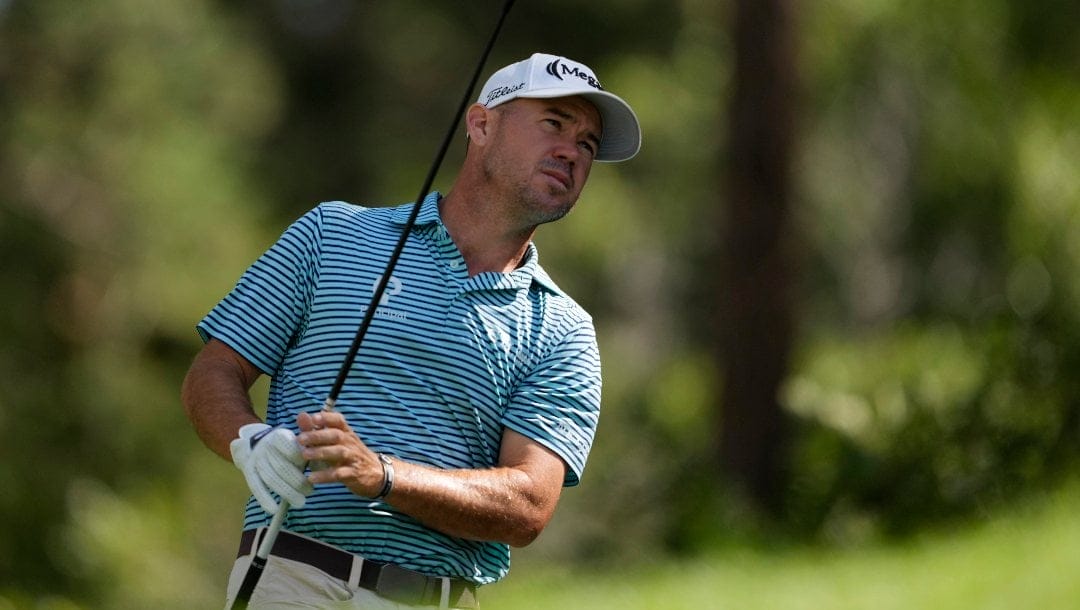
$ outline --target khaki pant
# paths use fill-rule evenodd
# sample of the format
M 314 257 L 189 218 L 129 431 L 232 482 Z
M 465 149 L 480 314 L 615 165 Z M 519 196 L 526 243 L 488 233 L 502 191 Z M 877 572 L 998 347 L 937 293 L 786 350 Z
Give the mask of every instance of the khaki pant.
M 277 610 L 306 608 L 310 609 L 393 610 L 410 610 L 417 607 L 400 604 L 383 598 L 363 588 L 351 589 L 348 584 L 306 564 L 270 555 L 267 565 L 249 602 L 249 610 Z M 237 558 L 228 581 L 226 610 L 230 608 L 234 598 L 247 572 L 252 555 Z

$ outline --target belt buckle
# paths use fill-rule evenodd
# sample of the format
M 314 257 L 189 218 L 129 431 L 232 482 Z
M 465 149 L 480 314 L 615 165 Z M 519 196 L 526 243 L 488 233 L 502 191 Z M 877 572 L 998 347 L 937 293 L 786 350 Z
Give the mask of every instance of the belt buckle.
M 433 597 L 429 588 L 430 583 L 434 580 L 422 574 L 401 568 L 392 564 L 383 565 L 379 573 L 375 588 L 375 592 L 381 596 L 391 600 L 409 605 L 417 605 L 430 604 Z
M 441 608 L 449 608 L 453 591 L 453 579 L 446 577 L 431 577 L 390 564 L 384 566 L 380 572 L 375 592 L 381 596 L 391 600 L 409 605 L 424 606 L 436 605 Z

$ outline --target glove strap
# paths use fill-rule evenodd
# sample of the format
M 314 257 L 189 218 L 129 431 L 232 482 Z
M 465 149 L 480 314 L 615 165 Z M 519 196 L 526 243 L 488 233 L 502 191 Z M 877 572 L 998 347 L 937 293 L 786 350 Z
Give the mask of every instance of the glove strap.
M 270 427 L 262 430 L 250 438 L 250 448 L 254 449 L 257 443 L 277 428 Z

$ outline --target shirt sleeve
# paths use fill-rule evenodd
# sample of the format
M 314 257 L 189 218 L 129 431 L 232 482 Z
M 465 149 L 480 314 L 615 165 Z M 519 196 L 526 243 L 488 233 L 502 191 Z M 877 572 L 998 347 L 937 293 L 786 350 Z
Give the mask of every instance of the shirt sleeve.
M 542 444 L 560 456 L 568 466 L 563 486 L 570 487 L 579 483 L 594 438 L 599 416 L 601 393 L 601 378 L 599 352 L 593 327 L 590 320 L 578 326 L 568 333 L 560 343 L 535 366 L 518 387 L 503 418 L 504 425 Z
M 236 285 L 208 314 L 196 327 L 204 342 L 216 338 L 226 343 L 269 376 L 279 368 L 289 347 L 297 341 L 304 331 L 310 304 L 318 278 L 322 225 L 322 208 L 315 208 L 293 223 L 270 248 L 247 269 Z

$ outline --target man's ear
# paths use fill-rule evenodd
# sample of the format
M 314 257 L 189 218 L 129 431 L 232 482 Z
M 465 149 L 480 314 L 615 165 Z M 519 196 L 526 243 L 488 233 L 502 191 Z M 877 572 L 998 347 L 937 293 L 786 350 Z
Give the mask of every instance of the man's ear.
M 480 145 L 484 144 L 488 136 L 491 123 L 492 112 L 483 105 L 476 103 L 469 107 L 467 111 L 465 120 L 467 136 L 472 141 Z

